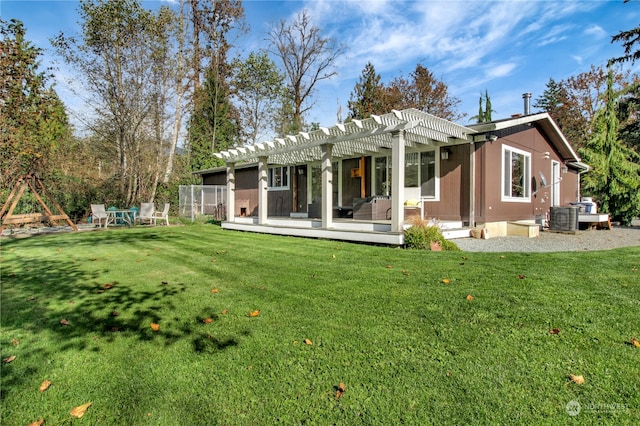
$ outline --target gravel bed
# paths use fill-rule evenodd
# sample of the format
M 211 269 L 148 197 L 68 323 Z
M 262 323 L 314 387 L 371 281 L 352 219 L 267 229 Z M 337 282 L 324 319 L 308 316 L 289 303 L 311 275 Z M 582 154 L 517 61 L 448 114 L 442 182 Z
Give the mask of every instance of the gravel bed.
M 640 246 L 640 221 L 634 221 L 633 226 L 627 227 L 614 226 L 611 230 L 588 230 L 578 231 L 574 234 L 545 231 L 540 232 L 540 236 L 535 238 L 519 237 L 513 236 L 484 239 L 466 238 L 453 240 L 461 250 L 471 252 L 546 252 L 607 250 L 621 247 Z

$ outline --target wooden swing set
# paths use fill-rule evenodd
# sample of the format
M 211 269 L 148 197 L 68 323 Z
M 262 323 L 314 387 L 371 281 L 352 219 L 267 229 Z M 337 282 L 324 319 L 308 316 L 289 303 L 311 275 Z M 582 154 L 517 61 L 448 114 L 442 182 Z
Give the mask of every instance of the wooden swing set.
M 53 225 L 54 221 L 65 220 L 74 231 L 78 230 L 77 226 L 73 223 L 61 207 L 49 193 L 40 179 L 34 174 L 27 174 L 18 180 L 15 185 L 0 211 L 0 233 L 5 229 L 6 225 L 21 225 L 35 223 L 46 223 Z M 20 200 L 28 187 L 42 208 L 42 212 L 21 214 L 13 214 Z M 57 211 L 55 215 L 44 201 L 43 196 L 48 200 Z

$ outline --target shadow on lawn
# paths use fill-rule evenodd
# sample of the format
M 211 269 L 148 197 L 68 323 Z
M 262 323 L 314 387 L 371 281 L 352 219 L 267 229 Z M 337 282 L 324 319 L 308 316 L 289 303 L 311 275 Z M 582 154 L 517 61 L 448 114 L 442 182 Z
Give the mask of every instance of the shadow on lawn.
M 12 261 L 2 260 L 2 305 L 1 322 L 3 330 L 11 330 L 16 336 L 6 334 L 0 339 L 3 359 L 10 353 L 19 353 L 20 367 L 15 363 L 2 363 L 2 387 L 0 399 L 4 399 L 13 387 L 22 385 L 41 373 L 43 361 L 60 360 L 63 352 L 82 350 L 100 351 L 104 349 L 103 343 L 111 343 L 121 338 L 149 341 L 165 346 L 184 340 L 189 341 L 196 353 L 210 354 L 239 345 L 240 336 L 216 337 L 202 331 L 202 318 L 219 319 L 211 312 L 200 312 L 192 318 L 169 318 L 175 307 L 175 296 L 187 290 L 184 284 L 160 282 L 155 285 L 138 286 L 129 282 L 104 282 L 103 276 L 110 271 L 107 267 L 99 267 L 89 272 L 82 268 L 77 260 L 65 260 L 63 253 L 53 259 L 24 255 L 25 250 Z M 92 235 L 88 238 L 73 238 L 69 240 L 53 240 L 44 238 L 29 245 L 53 251 L 66 244 L 94 246 L 98 244 L 120 243 L 141 244 L 141 239 L 154 240 L 170 238 L 150 233 L 135 235 L 111 234 L 106 232 L 101 235 Z M 12 350 L 12 340 L 20 335 L 22 329 L 30 334 Z M 172 324 L 157 331 L 152 330 L 151 323 Z M 55 340 L 55 345 L 43 346 L 38 342 L 40 334 L 45 341 Z M 10 250 L 12 245 L 3 243 L 3 250 Z

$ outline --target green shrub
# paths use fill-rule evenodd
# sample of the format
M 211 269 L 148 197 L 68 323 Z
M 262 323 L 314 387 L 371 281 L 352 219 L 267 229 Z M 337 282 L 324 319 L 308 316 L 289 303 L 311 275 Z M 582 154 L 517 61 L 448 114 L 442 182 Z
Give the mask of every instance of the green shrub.
M 420 221 L 415 223 L 409 228 L 404 231 L 404 237 L 405 245 L 407 248 L 431 250 L 431 242 L 439 242 L 443 251 L 460 251 L 459 247 L 453 242 L 445 239 L 438 226 L 434 226 L 427 221 Z

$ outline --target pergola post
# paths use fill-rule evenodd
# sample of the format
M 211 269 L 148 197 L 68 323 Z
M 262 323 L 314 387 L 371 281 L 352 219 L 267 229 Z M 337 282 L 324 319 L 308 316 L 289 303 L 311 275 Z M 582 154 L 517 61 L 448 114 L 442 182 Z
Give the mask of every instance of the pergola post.
M 392 132 L 392 162 L 391 167 L 392 171 L 391 194 L 391 232 L 402 232 L 404 225 L 404 197 L 405 164 L 405 151 L 404 130 L 400 130 Z
M 258 224 L 266 224 L 268 215 L 268 181 L 267 176 L 268 166 L 267 162 L 269 157 L 264 156 L 260 156 L 258 164 Z
M 332 159 L 332 152 L 333 144 L 322 144 L 321 147 L 322 156 L 321 161 L 321 179 L 322 185 L 321 208 L 321 212 L 322 228 L 328 229 L 333 227 L 332 223 L 333 215 L 333 210 L 332 208 L 333 204 Z
M 227 163 L 227 216 L 227 222 L 235 222 L 235 163 Z

